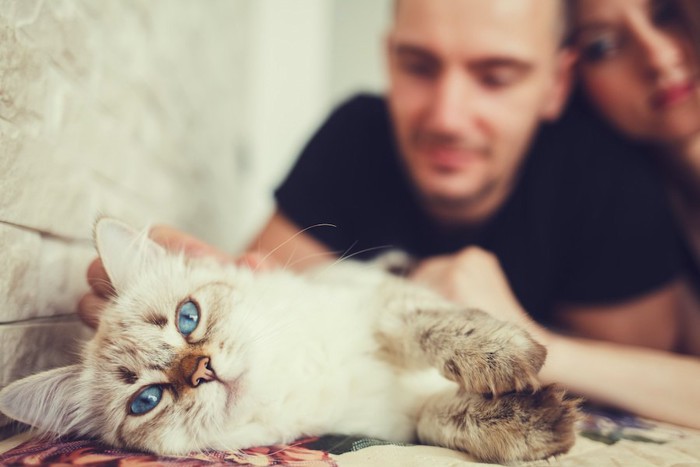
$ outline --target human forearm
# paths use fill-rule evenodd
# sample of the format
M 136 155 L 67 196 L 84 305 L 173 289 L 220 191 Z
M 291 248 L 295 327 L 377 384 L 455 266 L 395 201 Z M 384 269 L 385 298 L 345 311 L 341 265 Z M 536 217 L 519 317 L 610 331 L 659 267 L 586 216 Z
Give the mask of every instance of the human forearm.
M 630 344 L 664 347 L 669 339 L 664 336 L 660 345 L 658 334 L 664 334 L 677 326 L 672 310 L 675 305 L 675 285 L 671 284 L 619 309 L 612 307 L 587 311 L 583 309 L 577 310 L 582 319 L 569 321 L 568 329 L 587 334 L 597 340 L 574 338 L 556 334 L 537 323 L 528 315 L 514 296 L 496 259 L 485 251 L 471 248 L 453 256 L 439 257 L 424 261 L 414 272 L 413 279 L 432 288 L 449 299 L 465 306 L 481 308 L 499 319 L 519 325 L 548 349 L 548 357 L 540 375 L 543 383 L 560 383 L 569 390 L 582 396 L 645 416 L 679 424 L 700 428 L 700 360 L 648 348 L 635 347 Z M 616 338 L 628 344 L 615 344 L 604 341 L 606 337 L 610 339 Z M 604 331 L 614 326 L 620 332 L 606 335 Z
M 700 429 L 700 360 L 667 352 L 597 341 L 574 338 L 550 334 L 547 339 L 548 355 L 547 360 L 540 374 L 543 383 L 558 382 L 574 392 L 594 401 L 611 405 L 647 417 Z

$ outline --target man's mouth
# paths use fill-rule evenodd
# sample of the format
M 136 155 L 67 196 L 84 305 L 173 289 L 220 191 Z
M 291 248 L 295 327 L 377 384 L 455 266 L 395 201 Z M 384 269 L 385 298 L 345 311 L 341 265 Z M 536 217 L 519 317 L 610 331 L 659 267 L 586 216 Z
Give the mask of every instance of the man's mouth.
M 422 146 L 421 151 L 428 160 L 433 168 L 444 171 L 453 171 L 461 169 L 473 164 L 483 158 L 483 151 L 481 151 L 461 146 L 438 145 Z

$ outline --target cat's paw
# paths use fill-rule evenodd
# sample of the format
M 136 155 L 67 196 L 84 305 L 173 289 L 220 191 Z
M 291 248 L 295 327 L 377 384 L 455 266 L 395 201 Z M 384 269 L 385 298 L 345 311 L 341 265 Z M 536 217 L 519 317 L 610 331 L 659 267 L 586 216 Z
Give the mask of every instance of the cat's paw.
M 451 342 L 452 349 L 445 356 L 442 371 L 447 378 L 457 382 L 465 391 L 486 394 L 499 394 L 511 391 L 533 390 L 539 386 L 537 375 L 544 363 L 546 356 L 546 349 L 520 328 L 507 323 L 497 322 L 496 326 L 486 326 Z
M 578 409 L 581 399 L 567 397 L 565 390 L 557 385 L 548 385 L 533 393 L 509 393 L 485 403 L 485 417 L 482 421 L 487 424 L 489 415 L 494 420 L 504 419 L 504 423 L 495 425 L 494 431 L 490 434 L 491 440 L 489 457 L 500 462 L 516 460 L 530 460 L 543 459 L 568 452 L 575 442 L 575 423 L 580 415 Z
M 464 451 L 485 462 L 504 463 L 542 459 L 567 452 L 575 442 L 575 423 L 578 418 L 578 408 L 579 400 L 567 398 L 564 389 L 550 384 L 533 393 L 515 392 L 496 397 L 462 392 L 453 393 L 447 392 L 435 396 L 427 402 L 418 420 L 417 430 L 419 438 L 422 442 Z

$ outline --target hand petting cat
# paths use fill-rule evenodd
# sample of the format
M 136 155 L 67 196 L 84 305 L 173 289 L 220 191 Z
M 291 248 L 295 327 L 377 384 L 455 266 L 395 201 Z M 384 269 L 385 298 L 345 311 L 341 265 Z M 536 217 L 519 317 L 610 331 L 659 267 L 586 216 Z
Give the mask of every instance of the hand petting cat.
M 478 247 L 471 246 L 453 254 L 432 257 L 421 262 L 412 270 L 411 279 L 428 287 L 450 300 L 459 304 L 484 310 L 498 319 L 516 324 L 525 329 L 542 344 L 546 344 L 549 339 L 548 331 L 533 320 L 525 311 L 515 296 L 496 256 L 489 252 Z
M 206 243 L 199 239 L 173 227 L 164 225 L 158 225 L 151 228 L 149 232 L 149 237 L 170 251 L 183 251 L 187 257 L 212 257 L 222 262 L 229 262 L 250 267 L 252 269 L 268 269 L 275 266 L 269 258 L 265 259 L 258 253 L 246 253 L 238 257 L 234 256 Z M 87 271 L 87 280 L 90 290 L 80 301 L 78 307 L 78 315 L 84 323 L 92 328 L 96 328 L 99 322 L 99 317 L 110 296 L 114 295 L 114 290 L 100 259 L 96 257 L 91 263 Z

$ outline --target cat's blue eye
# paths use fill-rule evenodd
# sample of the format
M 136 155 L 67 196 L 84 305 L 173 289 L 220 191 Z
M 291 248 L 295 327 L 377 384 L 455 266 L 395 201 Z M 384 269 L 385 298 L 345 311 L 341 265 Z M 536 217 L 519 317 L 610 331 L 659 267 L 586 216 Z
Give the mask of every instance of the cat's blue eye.
M 180 305 L 177 315 L 178 328 L 181 334 L 187 336 L 195 330 L 198 324 L 200 316 L 198 307 L 193 301 L 187 301 Z
M 148 412 L 155 408 L 158 405 L 162 398 L 163 390 L 162 386 L 158 385 L 145 387 L 140 393 L 138 393 L 131 403 L 130 408 L 131 414 L 140 415 Z

